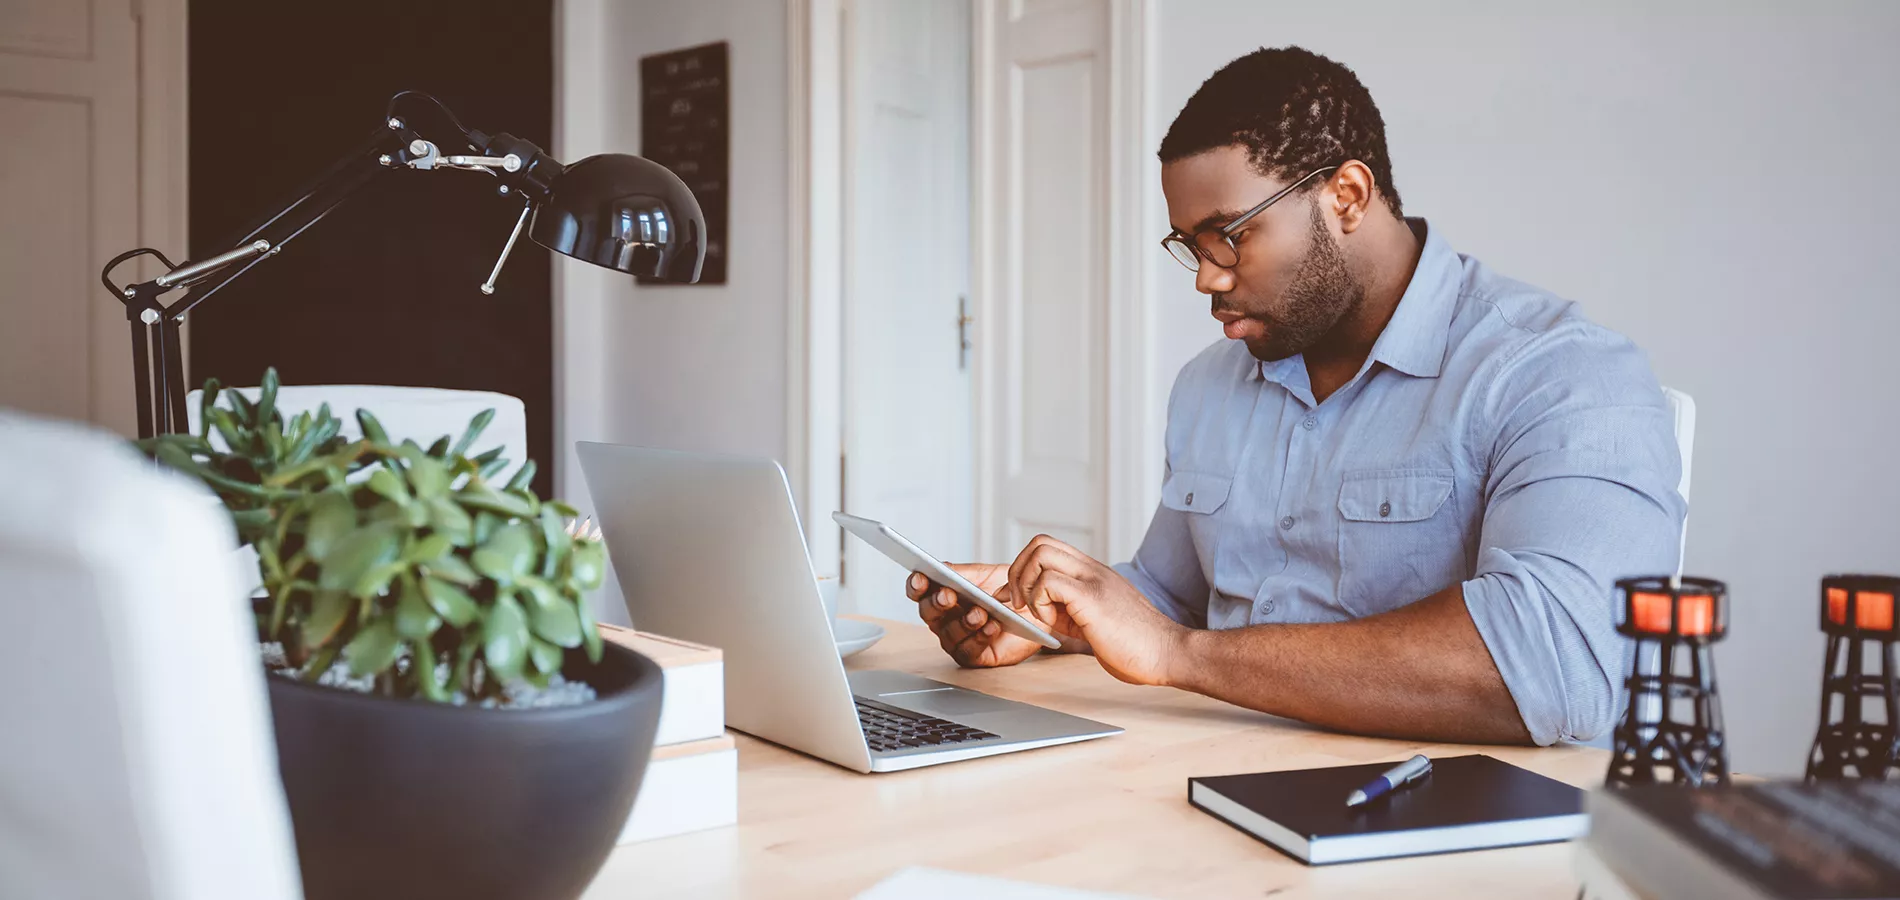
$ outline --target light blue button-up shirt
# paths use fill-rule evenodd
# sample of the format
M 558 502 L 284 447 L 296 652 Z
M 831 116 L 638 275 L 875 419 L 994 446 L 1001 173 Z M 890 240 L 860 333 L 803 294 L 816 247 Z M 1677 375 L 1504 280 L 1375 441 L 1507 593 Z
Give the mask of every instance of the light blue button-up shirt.
M 1116 567 L 1161 610 L 1182 624 L 1211 628 L 1340 621 L 1379 614 L 1461 584 L 1465 603 L 1533 739 L 1542 744 L 1593 737 L 1613 725 L 1625 651 L 1613 625 L 1614 579 L 1676 572 L 1685 504 L 1676 490 L 1681 466 L 1671 412 L 1643 352 L 1627 339 L 1585 319 L 1575 305 L 1456 253 L 1421 220 L 1409 220 L 1427 235 L 1413 278 L 1359 373 L 1322 403 L 1315 403 L 1303 357 L 1258 363 L 1240 341 L 1222 340 L 1198 355 L 1180 372 L 1170 396 L 1162 502 L 1133 561 Z

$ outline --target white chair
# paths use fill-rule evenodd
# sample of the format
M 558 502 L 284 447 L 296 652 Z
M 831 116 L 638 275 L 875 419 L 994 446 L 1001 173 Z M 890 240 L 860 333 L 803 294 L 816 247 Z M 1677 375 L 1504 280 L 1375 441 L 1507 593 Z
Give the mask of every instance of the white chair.
M 1696 407 L 1692 398 L 1685 393 L 1665 386 L 1663 392 L 1672 412 L 1675 437 L 1679 446 L 1681 461 L 1681 474 L 1678 491 L 1686 507 L 1690 498 L 1691 474 L 1696 416 Z M 1677 574 L 1683 574 L 1682 560 L 1686 550 L 1686 513 L 1682 531 Z
M 119 438 L 76 425 L 0 411 L 0 470 L 9 473 L 6 501 L 0 504 L 0 633 L 8 637 L 0 660 L 0 792 L 0 897 L 195 900 L 199 898 L 297 898 L 301 893 L 290 821 L 278 774 L 274 738 L 251 617 L 231 555 L 236 541 L 229 521 L 195 482 L 155 470 Z
M 393 441 L 412 439 L 425 448 L 445 434 L 456 440 L 466 429 L 471 418 L 485 409 L 494 408 L 495 417 L 469 452 L 471 456 L 498 445 L 504 448 L 502 456 L 511 462 L 503 477 L 512 472 L 527 459 L 527 425 L 523 401 L 502 393 L 413 387 L 366 385 L 285 385 L 278 390 L 276 406 L 288 418 L 307 410 L 314 413 L 325 402 L 342 422 L 341 434 L 350 439 L 362 437 L 355 411 L 365 408 L 375 415 Z M 199 427 L 201 390 L 192 390 L 185 398 L 190 427 L 195 432 Z M 248 400 L 257 400 L 259 389 L 237 388 Z

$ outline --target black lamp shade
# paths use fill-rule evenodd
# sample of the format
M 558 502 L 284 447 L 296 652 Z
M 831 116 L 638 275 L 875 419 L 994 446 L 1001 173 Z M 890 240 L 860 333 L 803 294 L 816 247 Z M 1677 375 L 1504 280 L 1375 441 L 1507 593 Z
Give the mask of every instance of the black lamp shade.
M 554 251 L 601 266 L 640 276 L 690 284 L 699 279 L 706 249 L 707 225 L 697 200 L 681 179 L 658 163 L 628 154 L 599 154 L 576 162 L 551 181 L 548 199 L 536 208 L 529 234 L 534 241 Z

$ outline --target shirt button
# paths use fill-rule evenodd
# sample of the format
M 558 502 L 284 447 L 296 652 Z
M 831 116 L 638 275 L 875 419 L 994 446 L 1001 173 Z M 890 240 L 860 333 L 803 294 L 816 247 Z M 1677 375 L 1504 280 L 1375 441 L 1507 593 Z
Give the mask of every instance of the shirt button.
M 1194 492 L 1190 492 L 1185 495 L 1185 505 L 1192 506 L 1194 501 Z
M 1293 516 L 1286 516 L 1281 519 L 1279 523 L 1280 527 L 1284 530 L 1290 530 L 1296 522 Z
M 1309 416 L 1302 423 L 1304 428 L 1309 431 L 1315 429 L 1317 425 L 1317 418 L 1314 416 Z
M 1275 607 L 1275 601 L 1269 598 L 1261 601 L 1259 605 L 1260 615 L 1268 615 L 1272 613 Z
M 1379 512 L 1382 518 L 1389 517 L 1391 513 L 1391 504 L 1388 502 L 1382 502 Z

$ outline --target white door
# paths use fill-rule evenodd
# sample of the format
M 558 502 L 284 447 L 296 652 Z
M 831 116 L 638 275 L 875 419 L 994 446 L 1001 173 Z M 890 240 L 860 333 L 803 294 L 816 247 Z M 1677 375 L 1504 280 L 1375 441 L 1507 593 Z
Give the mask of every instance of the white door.
M 978 399 L 979 547 L 987 559 L 1007 561 L 1037 533 L 1048 533 L 1102 559 L 1109 551 L 1109 378 L 1112 192 L 1110 39 L 1112 8 L 1107 0 L 1064 3 L 982 3 L 976 26 L 977 67 L 978 227 L 977 273 L 982 301 Z
M 97 277 L 102 264 L 116 254 L 137 247 L 141 238 L 139 44 L 132 0 L 10 0 L 0 4 L 0 169 L 0 307 L 0 407 L 93 422 L 130 433 L 134 426 L 129 328 L 121 305 L 108 296 Z M 129 264 L 116 273 L 121 283 L 157 274 Z M 160 248 L 178 260 L 182 245 Z
M 956 562 L 970 559 L 975 547 L 971 357 L 962 345 L 969 292 L 969 0 L 856 0 L 847 6 L 845 225 L 847 237 L 844 310 L 844 502 L 846 511 L 884 521 L 933 554 Z M 902 588 L 906 572 L 857 539 L 843 542 L 846 610 L 901 619 L 916 615 Z

